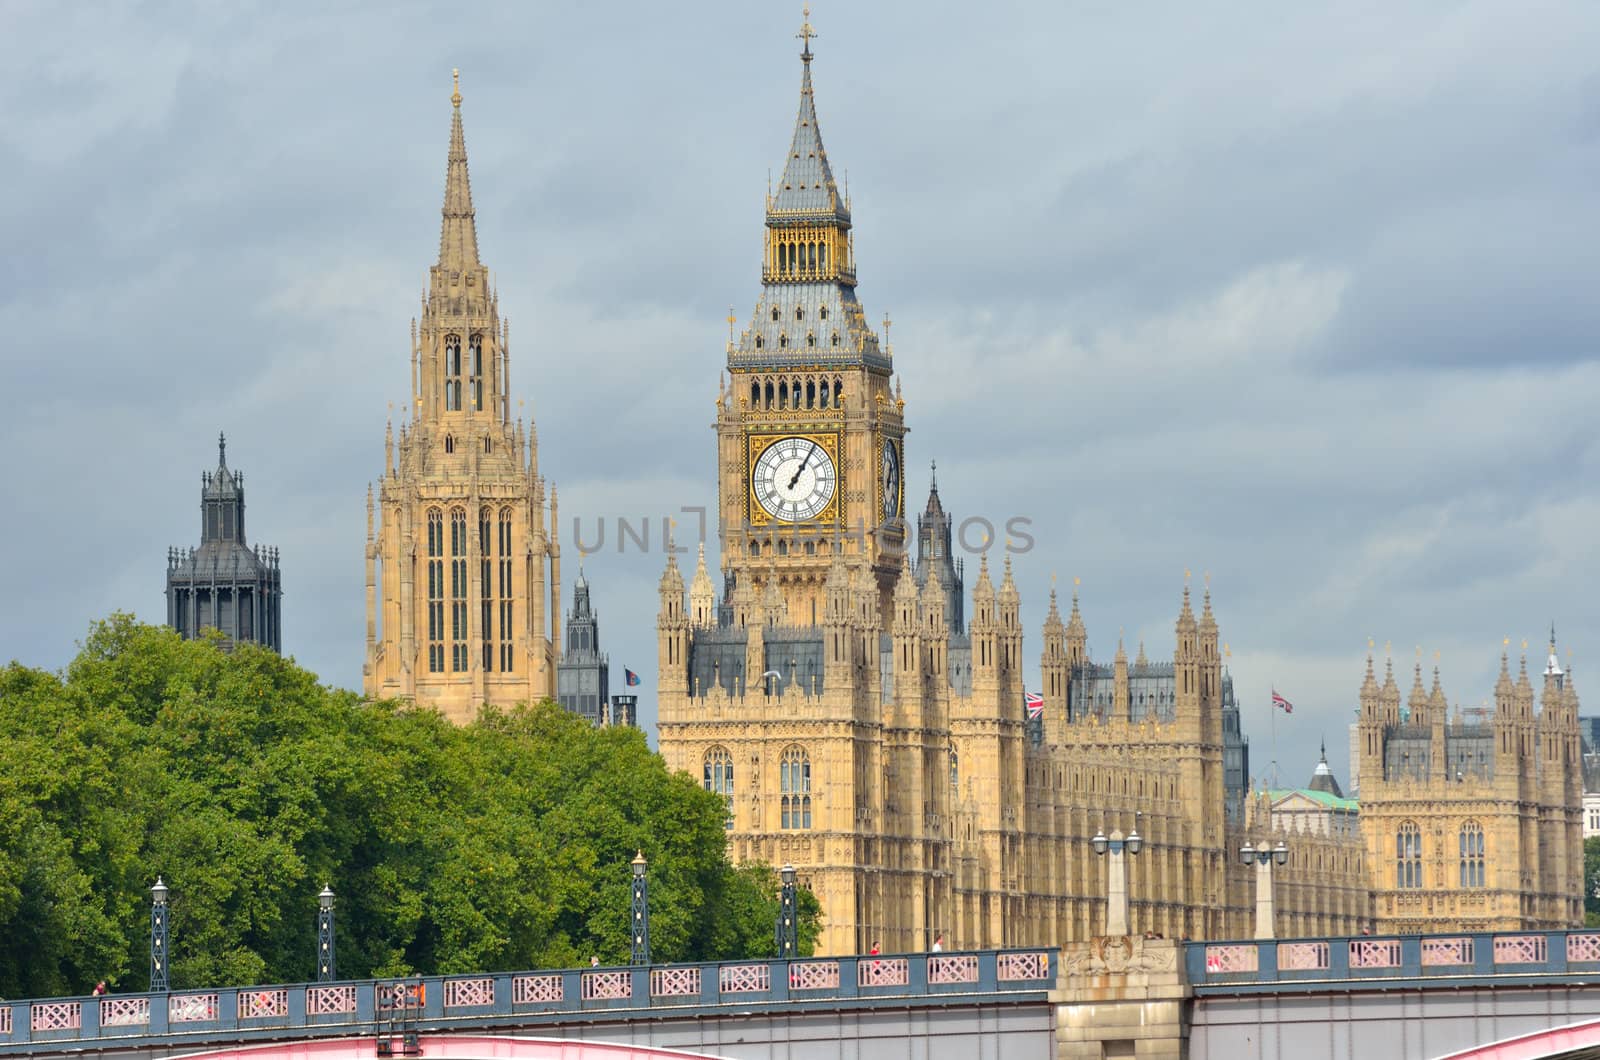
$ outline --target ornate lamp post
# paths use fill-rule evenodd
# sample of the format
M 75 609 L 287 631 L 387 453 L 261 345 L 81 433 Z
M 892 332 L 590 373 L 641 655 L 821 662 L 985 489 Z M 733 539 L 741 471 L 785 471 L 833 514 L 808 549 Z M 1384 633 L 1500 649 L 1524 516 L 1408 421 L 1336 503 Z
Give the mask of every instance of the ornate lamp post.
M 1258 939 L 1270 939 L 1275 937 L 1274 927 L 1273 864 L 1283 865 L 1287 862 L 1289 853 L 1286 844 L 1280 839 L 1274 847 L 1268 847 L 1265 841 L 1257 848 L 1247 840 L 1239 851 L 1241 863 L 1248 865 L 1253 862 L 1256 866 L 1256 909 L 1254 937 Z
M 318 928 L 318 959 L 317 978 L 319 982 L 329 982 L 335 979 L 334 893 L 326 883 L 319 895 Z
M 167 902 L 169 889 L 158 874 L 158 880 L 151 890 L 153 901 L 151 916 L 151 935 L 150 950 L 151 962 L 150 991 L 155 994 L 169 991 L 168 949 L 169 935 Z
M 647 862 L 640 850 L 632 861 L 632 908 L 631 912 L 632 944 L 632 962 L 637 965 L 648 965 L 650 961 L 649 920 L 647 870 Z
M 1136 828 L 1126 836 L 1119 830 L 1114 830 L 1108 838 L 1101 830 L 1091 840 L 1091 847 L 1098 856 L 1110 855 L 1108 878 L 1108 902 L 1105 934 L 1109 936 L 1126 936 L 1129 932 L 1128 922 L 1129 910 L 1124 854 L 1138 855 L 1142 849 L 1143 840 Z
M 778 955 L 783 959 L 792 959 L 798 956 L 797 944 L 796 871 L 792 864 L 785 864 L 780 871 L 782 886 L 780 894 L 780 907 L 776 927 Z

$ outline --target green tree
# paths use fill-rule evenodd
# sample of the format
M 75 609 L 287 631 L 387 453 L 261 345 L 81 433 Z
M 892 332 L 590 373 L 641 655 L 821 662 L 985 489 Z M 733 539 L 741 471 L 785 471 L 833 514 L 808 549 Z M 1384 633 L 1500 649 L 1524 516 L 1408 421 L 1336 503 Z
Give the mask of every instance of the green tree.
M 1584 840 L 1584 893 L 1585 927 L 1600 927 L 1600 836 L 1592 836 Z
M 313 974 L 315 894 L 328 881 L 337 893 L 340 971 L 343 977 L 570 966 L 596 953 L 609 962 L 628 959 L 629 861 L 642 850 L 650 863 L 653 955 L 663 962 L 771 955 L 777 879 L 766 866 L 733 867 L 726 857 L 722 802 L 683 774 L 671 774 L 637 730 L 594 728 L 551 703 L 484 711 L 474 724 L 457 728 L 432 711 L 326 688 L 291 661 L 248 644 L 226 653 L 218 640 L 189 640 L 116 614 L 92 628 L 75 660 L 59 675 L 10 664 L 0 680 L 0 995 L 27 996 L 80 992 L 102 976 L 123 990 L 147 985 L 149 886 L 159 873 L 171 887 L 171 968 L 175 986 L 304 980 Z M 802 950 L 810 952 L 821 919 L 815 897 L 801 891 Z

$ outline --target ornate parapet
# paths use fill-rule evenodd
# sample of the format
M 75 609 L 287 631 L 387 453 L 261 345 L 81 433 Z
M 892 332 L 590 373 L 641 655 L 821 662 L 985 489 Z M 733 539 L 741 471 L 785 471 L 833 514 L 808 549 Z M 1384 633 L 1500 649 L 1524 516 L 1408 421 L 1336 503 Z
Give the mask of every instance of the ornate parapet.
M 1176 1060 L 1187 1056 L 1190 987 L 1177 940 L 1128 936 L 1098 936 L 1085 942 L 1071 943 L 1062 949 L 1057 987 L 1049 996 L 1056 1009 L 1057 1060 L 1084 1060 L 1115 1056 Z

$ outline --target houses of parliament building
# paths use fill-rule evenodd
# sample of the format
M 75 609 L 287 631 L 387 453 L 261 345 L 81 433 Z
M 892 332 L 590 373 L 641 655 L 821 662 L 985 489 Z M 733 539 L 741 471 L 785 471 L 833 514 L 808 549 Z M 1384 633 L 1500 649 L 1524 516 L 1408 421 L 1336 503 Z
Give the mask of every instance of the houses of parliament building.
M 1244 843 L 1284 840 L 1290 852 L 1276 879 L 1279 935 L 1569 925 L 1581 919 L 1577 701 L 1570 674 L 1551 659 L 1538 712 L 1528 677 L 1503 671 L 1492 721 L 1453 719 L 1437 680 L 1402 706 L 1392 672 L 1361 684 L 1360 827 L 1334 827 L 1308 813 L 1278 812 L 1276 793 L 1250 789 L 1247 752 L 1210 591 L 1174 585 L 1174 648 L 1159 660 L 1119 645 L 1111 662 L 1092 660 L 1078 588 L 1063 602 L 1051 587 L 1037 655 L 1028 654 L 1011 558 L 998 542 L 969 568 L 953 557 L 952 518 L 935 482 L 913 525 L 904 487 L 914 403 L 903 395 L 892 348 L 871 326 L 860 298 L 850 202 L 838 187 L 819 129 L 809 23 L 802 30 L 799 106 L 781 178 L 767 197 L 760 293 L 746 325 L 729 338 L 715 399 L 713 474 L 718 484 L 719 562 L 684 571 L 670 551 L 659 585 L 657 688 L 660 754 L 722 798 L 733 859 L 793 865 L 823 905 L 822 952 L 925 950 L 940 934 L 949 949 L 1051 944 L 1104 932 L 1107 867 L 1090 842 L 1098 832 L 1139 831 L 1144 851 L 1128 863 L 1131 929 L 1195 939 L 1250 935 L 1256 874 L 1237 857 Z M 478 252 L 458 89 L 453 104 L 440 249 L 410 346 L 411 409 L 386 440 L 381 487 L 368 497 L 366 694 L 407 698 L 467 721 L 481 704 L 555 698 L 561 565 L 555 492 L 540 474 L 535 432 L 510 418 L 510 335 Z

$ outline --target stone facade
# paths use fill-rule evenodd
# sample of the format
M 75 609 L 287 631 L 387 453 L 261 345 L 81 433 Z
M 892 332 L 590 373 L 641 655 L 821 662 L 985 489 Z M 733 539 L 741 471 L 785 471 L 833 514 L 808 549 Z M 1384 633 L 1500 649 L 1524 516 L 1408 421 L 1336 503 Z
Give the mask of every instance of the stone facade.
M 169 548 L 166 582 L 167 623 L 187 639 L 197 638 L 206 628 L 220 631 L 226 648 L 240 642 L 254 642 L 281 653 L 281 572 L 276 548 L 248 545 L 245 532 L 245 499 L 242 473 L 227 468 L 224 436 L 219 435 L 218 464 L 214 471 L 202 474 L 202 532 L 200 548 Z
M 599 650 L 598 616 L 593 609 L 588 581 L 580 568 L 574 587 L 573 606 L 567 616 L 565 649 L 558 665 L 558 700 L 564 708 L 597 725 L 613 723 L 609 690 L 609 657 Z
M 748 327 L 730 338 L 715 420 L 722 576 L 720 599 L 701 555 L 690 589 L 671 554 L 658 590 L 660 749 L 670 766 L 687 771 L 727 799 L 729 846 L 735 859 L 794 864 L 824 906 L 823 953 L 924 950 L 940 932 L 952 949 L 1050 944 L 1092 937 L 1105 924 L 1105 860 L 1091 852 L 1095 833 L 1137 826 L 1146 844 L 1128 868 L 1132 931 L 1201 938 L 1249 934 L 1253 879 L 1232 855 L 1243 841 L 1245 759 L 1209 591 L 1197 617 L 1184 587 L 1171 661 L 1093 663 L 1076 591 L 1065 623 L 1052 593 L 1043 632 L 1042 715 L 1028 717 L 1020 594 L 1006 554 L 996 583 L 984 554 L 962 622 L 949 596 L 965 579 L 950 563 L 947 516 L 935 490 L 921 521 L 919 569 L 912 568 L 903 513 L 906 411 L 888 342 L 870 329 L 858 298 L 849 206 L 834 181 L 817 125 L 807 28 L 799 111 L 784 172 L 768 203 L 762 292 Z M 1330 932 L 1355 932 L 1365 914 L 1361 851 L 1348 841 L 1340 858 L 1311 845 L 1282 872 L 1287 882 L 1307 882 L 1290 904 Z
M 366 660 L 362 677 L 368 697 L 402 697 L 436 708 L 457 722 L 470 721 L 485 702 L 505 706 L 555 696 L 560 617 L 560 565 L 556 491 L 550 486 L 546 521 L 546 483 L 539 471 L 536 430 L 510 415 L 510 322 L 500 317 L 498 298 L 479 254 L 457 85 L 453 107 L 438 261 L 431 269 L 420 322 L 412 321 L 411 404 L 396 440 L 392 427 L 386 432 L 384 472 L 377 495 L 378 527 L 374 530 L 374 498 L 368 493 Z
M 1369 862 L 1377 931 L 1400 933 L 1438 931 L 1561 928 L 1582 924 L 1582 760 L 1577 697 L 1571 674 L 1559 664 L 1553 630 L 1539 713 L 1524 654 L 1515 680 L 1503 653 L 1492 716 L 1473 721 L 1451 716 L 1436 668 L 1431 690 L 1425 689 L 1419 662 L 1404 710 L 1391 663 L 1381 686 L 1375 678 L 1370 655 L 1360 695 L 1361 826 Z

